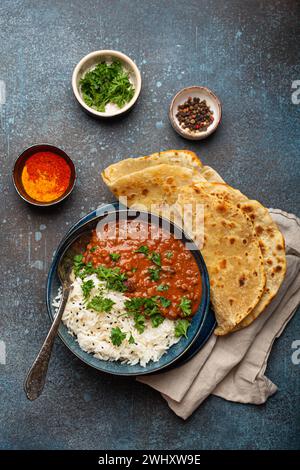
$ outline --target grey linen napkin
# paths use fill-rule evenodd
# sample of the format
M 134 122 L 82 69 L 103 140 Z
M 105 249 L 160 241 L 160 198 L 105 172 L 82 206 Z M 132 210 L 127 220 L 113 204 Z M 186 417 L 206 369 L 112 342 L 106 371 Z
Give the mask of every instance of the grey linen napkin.
M 258 404 L 264 403 L 268 398 L 276 392 L 277 387 L 264 375 L 268 359 L 274 340 L 280 336 L 286 325 L 295 312 L 300 302 L 300 219 L 293 214 L 289 214 L 277 209 L 270 209 L 270 214 L 283 234 L 286 244 L 287 266 L 286 276 L 277 295 L 263 313 L 249 327 L 224 337 L 211 336 L 209 340 L 199 353 L 185 365 L 167 372 L 155 375 L 140 377 L 138 381 L 147 384 L 160 392 L 172 410 L 183 419 L 187 419 L 200 404 L 211 394 L 236 402 Z

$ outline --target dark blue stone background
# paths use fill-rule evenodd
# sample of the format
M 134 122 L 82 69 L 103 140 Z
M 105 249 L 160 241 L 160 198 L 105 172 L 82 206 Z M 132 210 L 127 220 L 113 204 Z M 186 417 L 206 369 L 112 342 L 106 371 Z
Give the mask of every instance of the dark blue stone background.
M 0 367 L 0 448 L 142 449 L 259 448 L 299 448 L 300 423 L 299 414 L 300 367 L 291 363 L 292 341 L 300 338 L 300 316 L 296 315 L 274 346 L 266 373 L 280 388 L 265 406 L 250 406 L 230 403 L 214 397 L 209 397 L 186 423 L 175 416 L 158 393 L 130 379 L 106 376 L 81 363 L 57 340 L 44 395 L 34 403 L 27 402 L 22 389 L 23 379 L 49 327 L 44 300 L 46 275 L 53 251 L 69 226 L 99 203 L 113 199 L 101 181 L 100 170 L 109 164 L 127 156 L 136 156 L 170 148 L 189 148 L 196 151 L 205 162 L 220 171 L 225 180 L 265 204 L 299 214 L 299 196 L 300 106 L 291 104 L 292 81 L 300 78 L 299 53 L 299 3 L 295 1 L 211 1 L 73 0 L 0 0 L 0 80 L 5 81 L 7 92 L 6 103 L 1 106 L 0 148 L 1 152 L 1 245 L 2 257 L 1 280 L 0 340 L 7 342 L 7 364 Z M 71 91 L 71 74 L 76 63 L 90 51 L 105 48 L 118 49 L 130 55 L 140 68 L 143 76 L 142 94 L 135 109 L 126 117 L 115 122 L 99 122 L 86 115 L 76 103 Z M 11 170 L 15 159 L 24 147 L 43 140 L 63 147 L 74 160 L 80 178 L 72 197 L 53 211 L 34 210 L 18 198 L 11 183 Z M 174 133 L 168 122 L 167 111 L 172 96 L 182 87 L 196 84 L 207 85 L 215 91 L 223 103 L 223 121 L 215 135 L 203 142 L 189 143 Z

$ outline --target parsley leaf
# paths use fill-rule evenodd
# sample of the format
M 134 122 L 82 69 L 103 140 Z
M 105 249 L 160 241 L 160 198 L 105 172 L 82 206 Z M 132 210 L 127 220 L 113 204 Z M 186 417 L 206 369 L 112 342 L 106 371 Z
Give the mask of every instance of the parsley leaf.
M 83 280 L 87 276 L 96 273 L 99 280 L 105 280 L 107 289 L 109 289 L 121 292 L 125 292 L 127 289 L 125 282 L 127 278 L 126 274 L 121 272 L 119 267 L 111 268 L 101 265 L 96 268 L 95 269 L 90 261 L 86 265 L 83 261 L 83 255 L 75 255 L 73 262 L 73 269 L 75 277 L 79 277 Z M 121 256 L 116 253 L 112 255 Z
M 141 307 L 144 305 L 145 299 L 141 297 L 134 297 L 130 299 L 125 301 L 125 307 L 128 313 L 133 313 L 136 311 L 140 311 Z
M 152 252 L 149 257 L 150 260 L 154 263 L 159 266 L 161 266 L 161 257 L 159 253 L 153 252 Z
M 83 279 L 87 276 L 93 274 L 94 272 L 95 271 L 91 262 L 88 262 L 84 267 L 82 272 L 79 276 Z
M 92 289 L 96 286 L 91 278 L 90 280 L 82 282 L 81 286 L 84 298 L 86 300 L 88 299 Z
M 79 277 L 83 280 L 87 275 L 93 274 L 94 270 L 93 266 L 91 262 L 88 262 L 86 265 L 83 261 L 83 256 L 84 255 L 80 254 L 73 257 L 73 269 L 75 277 Z
M 158 281 L 160 278 L 160 268 L 158 268 L 152 267 L 154 268 L 150 268 L 149 267 L 148 272 L 150 276 L 150 279 L 153 281 Z
M 158 296 L 154 296 L 150 298 L 145 298 L 144 303 L 144 313 L 146 316 L 150 316 L 150 317 L 157 314 L 160 314 L 159 305 L 158 307 L 157 301 L 159 297 Z
M 90 250 L 91 253 L 94 253 L 96 251 L 97 247 L 95 246 L 93 246 Z
M 166 251 L 166 257 L 169 259 L 171 259 L 173 255 L 173 252 L 172 251 L 168 251 L 167 253 Z
M 129 344 L 135 344 L 135 340 L 131 333 L 130 332 L 130 336 L 128 340 Z
M 98 312 L 110 312 L 115 302 L 108 298 L 105 298 L 99 295 L 94 297 L 93 297 L 91 301 L 88 303 L 87 308 L 92 309 Z
M 163 322 L 165 318 L 161 314 L 160 309 L 157 301 L 163 299 L 166 303 L 171 304 L 169 300 L 159 296 L 154 296 L 149 298 L 137 297 L 130 299 L 125 301 L 125 308 L 128 313 L 133 315 L 135 326 L 139 333 L 143 333 L 145 326 L 145 317 L 150 317 L 151 321 L 153 327 L 157 327 Z
M 137 330 L 140 334 L 144 332 L 145 328 L 145 319 L 144 315 L 141 314 L 137 312 L 134 315 L 134 325 Z
M 112 260 L 113 261 L 115 262 L 119 260 L 121 256 L 119 253 L 110 253 L 110 255 L 109 255 Z
M 184 316 L 188 316 L 191 315 L 192 312 L 191 307 L 191 300 L 184 296 L 181 299 L 179 306 Z
M 149 253 L 149 247 L 145 245 L 140 246 L 136 251 L 135 249 L 135 253 L 142 253 L 146 255 L 150 254 Z
M 97 277 L 101 280 L 105 280 L 106 282 L 106 287 L 109 289 L 121 292 L 125 292 L 127 289 L 127 287 L 124 282 L 127 280 L 127 276 L 123 273 L 122 274 L 119 267 L 112 268 L 108 268 L 105 266 L 101 265 L 96 269 Z
M 171 305 L 171 301 L 168 299 L 162 296 L 160 296 L 160 300 L 162 307 L 166 308 L 170 306 Z
M 152 325 L 155 329 L 156 328 L 166 319 L 162 316 L 163 315 L 157 314 L 153 316 L 152 315 L 151 320 Z
M 188 320 L 184 319 L 181 319 L 177 321 L 175 325 L 175 335 L 176 337 L 180 337 L 183 336 L 187 338 L 187 331 L 190 325 L 190 323 Z
M 169 285 L 167 284 L 163 284 L 163 283 L 161 284 L 156 288 L 158 292 L 167 291 L 169 289 Z
M 95 68 L 87 72 L 80 81 L 80 87 L 83 98 L 87 105 L 101 112 L 105 112 L 105 106 L 109 103 L 114 103 L 120 108 L 130 101 L 134 95 L 135 90 L 129 79 L 129 74 L 124 69 L 120 61 L 116 60 L 110 64 L 103 62 L 97 64 Z
M 83 268 L 85 265 L 83 262 L 83 255 L 81 254 L 74 256 L 73 263 L 73 268 L 75 276 L 76 277 L 78 277 L 80 272 Z
M 118 327 L 114 328 L 112 328 L 110 337 L 113 344 L 113 345 L 118 346 L 120 346 L 123 341 L 126 337 L 126 333 L 122 332 L 120 328 Z
M 145 328 L 145 318 L 143 314 L 141 314 L 141 311 L 144 305 L 145 301 L 145 299 L 141 297 L 135 297 L 125 301 L 125 306 L 126 310 L 129 314 L 133 315 L 134 323 L 135 327 L 139 333 L 143 333 Z

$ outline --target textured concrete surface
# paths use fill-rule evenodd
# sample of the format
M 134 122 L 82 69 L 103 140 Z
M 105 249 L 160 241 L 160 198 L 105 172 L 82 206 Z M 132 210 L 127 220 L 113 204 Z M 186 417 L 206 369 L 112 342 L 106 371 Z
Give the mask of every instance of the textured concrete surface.
M 198 152 L 204 162 L 215 167 L 227 181 L 265 204 L 299 214 L 299 195 L 300 105 L 291 104 L 292 82 L 300 78 L 299 53 L 299 7 L 296 1 L 205 1 L 73 0 L 0 0 L 0 89 L 6 84 L 6 97 L 0 93 L 1 113 L 0 143 L 1 157 L 1 287 L 0 336 L 1 352 L 6 347 L 6 365 L 0 358 L 0 448 L 26 449 L 31 448 L 130 449 L 273 448 L 299 448 L 300 433 L 299 404 L 300 367 L 291 363 L 291 342 L 299 338 L 300 315 L 296 315 L 274 346 L 266 373 L 279 387 L 279 391 L 264 406 L 245 406 L 210 397 L 186 423 L 176 417 L 157 393 L 129 379 L 106 376 L 90 369 L 80 362 L 58 341 L 54 352 L 45 393 L 35 404 L 27 402 L 22 389 L 23 378 L 49 327 L 44 300 L 46 275 L 53 251 L 70 224 L 101 202 L 113 200 L 99 178 L 99 171 L 108 164 L 126 156 L 135 156 L 169 148 L 189 148 Z M 85 53 L 102 48 L 118 49 L 130 55 L 141 69 L 143 78 L 142 94 L 135 109 L 124 118 L 114 122 L 98 122 L 84 113 L 73 98 L 70 81 L 73 68 Z M 34 143 L 46 141 L 63 147 L 74 160 L 80 178 L 72 197 L 59 207 L 48 211 L 32 209 L 17 197 L 11 182 L 11 172 L 14 161 L 23 148 Z M 219 95 L 223 104 L 223 121 L 217 132 L 205 141 L 191 144 L 177 136 L 169 125 L 167 112 L 170 99 L 181 87 L 195 84 L 208 85 Z

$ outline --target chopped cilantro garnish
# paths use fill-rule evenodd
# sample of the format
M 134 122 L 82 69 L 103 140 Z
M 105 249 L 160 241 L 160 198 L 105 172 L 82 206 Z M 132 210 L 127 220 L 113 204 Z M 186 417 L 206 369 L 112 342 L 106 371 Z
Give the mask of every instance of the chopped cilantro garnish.
M 95 246 L 91 248 L 90 251 L 92 253 L 94 253 L 96 251 L 97 247 Z
M 114 328 L 112 328 L 110 337 L 113 344 L 113 345 L 118 346 L 120 346 L 123 341 L 126 337 L 126 333 L 122 332 L 120 328 L 118 327 Z
M 139 311 L 144 304 L 145 300 L 144 298 L 140 297 L 134 297 L 130 299 L 125 301 L 125 306 L 126 310 L 130 313 L 137 311 Z
M 82 280 L 85 277 L 94 273 L 94 269 L 92 263 L 90 262 L 88 262 L 83 269 L 82 276 Z
M 83 281 L 81 285 L 82 290 L 85 301 L 86 300 L 88 299 L 92 289 L 96 286 L 95 285 L 92 279 L 91 279 L 87 281 Z
M 140 246 L 136 251 L 135 249 L 135 253 L 142 253 L 146 255 L 150 254 L 149 253 L 149 247 L 145 245 Z
M 139 333 L 143 333 L 145 326 L 145 316 L 151 318 L 152 327 L 156 327 L 164 321 L 164 317 L 162 316 L 159 307 L 158 300 L 162 298 L 158 296 L 154 296 L 150 298 L 136 297 L 125 301 L 125 307 L 128 313 L 132 315 L 135 323 L 135 327 Z M 167 298 L 165 300 L 169 302 Z
M 149 257 L 150 260 L 154 263 L 159 266 L 161 266 L 161 257 L 159 253 L 153 252 L 152 252 Z
M 131 333 L 130 332 L 130 336 L 128 340 L 129 344 L 135 344 L 135 340 Z
M 171 305 L 171 301 L 168 299 L 162 296 L 160 296 L 160 300 L 162 307 L 166 308 L 170 306 Z
M 136 266 L 135 268 L 134 266 L 131 270 L 132 272 L 136 272 L 137 270 Z
M 76 255 L 73 260 L 73 268 L 75 276 L 75 277 L 79 277 L 83 279 L 87 276 L 94 273 L 94 271 L 95 271 L 91 262 L 88 262 L 86 265 L 83 261 L 83 255 L 79 254 L 81 255 Z
M 91 262 L 87 263 L 88 264 L 83 263 L 83 255 L 78 255 L 74 257 L 74 263 L 73 268 L 75 277 L 79 277 L 83 280 L 87 276 L 96 273 L 99 280 L 105 280 L 107 289 L 109 289 L 121 292 L 125 292 L 127 289 L 125 282 L 127 278 L 126 274 L 121 272 L 119 267 L 111 268 L 101 265 L 96 268 L 94 268 Z
M 114 103 L 120 108 L 130 101 L 134 95 L 135 90 L 129 79 L 129 75 L 123 67 L 119 60 L 114 60 L 110 65 L 104 61 L 96 65 L 96 67 L 86 73 L 80 81 L 81 92 L 84 100 L 87 105 L 101 112 L 105 112 L 105 106 L 109 103 Z
M 136 251 L 135 249 L 135 253 L 141 253 L 148 257 L 148 259 L 158 266 L 161 267 L 161 256 L 159 253 L 155 252 L 151 252 L 149 251 L 149 247 L 145 245 L 141 245 Z
M 75 256 L 74 255 L 73 264 L 74 262 L 73 267 L 75 276 L 77 277 L 85 265 L 83 262 L 83 255 L 80 254 Z
M 150 268 L 149 267 L 148 272 L 150 276 L 150 279 L 153 281 L 158 281 L 160 278 L 160 268 L 152 267 L 154 268 Z
M 90 262 L 86 263 L 88 264 L 83 264 L 83 266 L 80 270 L 78 274 L 78 278 L 79 277 L 83 280 L 85 277 L 94 273 L 94 269 L 92 263 Z
M 157 314 L 153 316 L 151 316 L 151 322 L 153 327 L 156 328 L 162 323 L 163 323 L 164 319 L 165 319 L 162 315 L 158 314 Z
M 144 332 L 145 328 L 145 319 L 144 315 L 141 314 L 137 312 L 135 312 L 134 315 L 134 325 L 137 330 L 140 334 Z
M 181 319 L 177 321 L 175 325 L 175 336 L 178 337 L 185 336 L 187 339 L 187 331 L 190 325 L 190 323 L 188 320 L 184 319 Z
M 150 298 L 145 298 L 144 303 L 144 313 L 146 316 L 150 316 L 155 315 L 160 313 L 159 306 L 157 303 L 157 302 L 159 298 L 158 296 L 154 296 Z
M 141 314 L 141 310 L 144 304 L 145 300 L 144 298 L 139 297 L 135 297 L 125 301 L 125 306 L 127 313 L 131 314 L 133 316 L 135 327 L 139 333 L 143 333 L 143 332 L 145 328 L 145 319 L 144 315 Z
M 100 281 L 101 280 L 105 280 L 107 288 L 113 290 L 121 292 L 125 292 L 127 289 L 127 287 L 124 282 L 127 280 L 127 276 L 123 273 L 122 274 L 119 267 L 112 268 L 108 268 L 102 265 L 97 268 L 96 269 L 96 273 Z
M 110 312 L 115 302 L 108 298 L 105 298 L 99 295 L 94 297 L 93 297 L 91 301 L 88 303 L 87 308 L 92 309 L 98 312 Z
M 119 253 L 110 253 L 110 258 L 113 259 L 111 260 L 115 262 L 119 260 L 121 256 Z
M 188 316 L 191 315 L 192 312 L 191 307 L 191 300 L 184 296 L 181 299 L 179 306 L 184 316 Z
M 171 259 L 173 255 L 173 252 L 172 251 L 168 251 L 167 253 L 166 251 L 166 257 L 169 259 Z
M 161 284 L 155 289 L 160 292 L 165 291 L 169 289 L 169 285 L 167 284 Z

